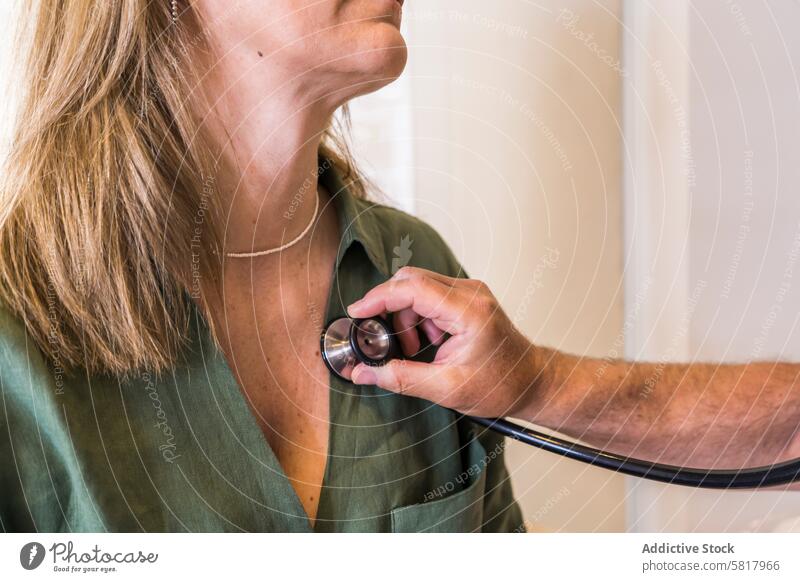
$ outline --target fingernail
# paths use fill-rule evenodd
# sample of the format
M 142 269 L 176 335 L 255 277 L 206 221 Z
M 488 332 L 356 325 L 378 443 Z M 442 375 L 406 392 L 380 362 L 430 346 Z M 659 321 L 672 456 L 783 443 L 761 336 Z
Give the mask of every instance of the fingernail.
M 376 384 L 377 380 L 377 377 L 374 371 L 370 367 L 364 366 L 359 366 L 354 372 L 353 379 L 355 384 L 364 385 L 369 385 Z

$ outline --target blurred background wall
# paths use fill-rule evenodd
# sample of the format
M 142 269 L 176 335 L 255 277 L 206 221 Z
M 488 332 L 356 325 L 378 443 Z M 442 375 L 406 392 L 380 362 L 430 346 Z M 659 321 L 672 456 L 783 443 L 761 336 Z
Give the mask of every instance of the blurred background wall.
M 714 361 L 784 360 L 800 362 L 798 322 L 800 311 L 800 90 L 798 76 L 800 3 L 790 0 L 719 0 L 696 2 L 629 2 L 625 22 L 631 26 L 622 36 L 634 74 L 624 89 L 626 132 L 626 285 L 629 290 L 625 316 L 634 322 L 627 343 L 628 356 L 647 359 Z M 714 493 L 629 481 L 627 529 L 638 531 L 745 531 L 800 530 L 800 492 Z
M 404 30 L 410 49 L 409 67 L 399 83 L 353 104 L 356 149 L 369 168 L 381 168 L 389 178 L 372 174 L 390 198 L 438 228 L 471 276 L 487 281 L 517 325 L 536 341 L 581 354 L 604 356 L 614 349 L 622 356 L 623 267 L 621 126 L 620 1 L 567 0 L 562 2 L 409 0 L 404 10 Z M 511 443 L 508 455 L 514 486 L 530 529 L 552 531 L 617 531 L 625 528 L 625 487 L 621 477 Z
M 581 354 L 655 361 L 800 359 L 796 330 L 800 291 L 793 275 L 800 248 L 800 90 L 796 67 L 800 41 L 794 31 L 800 19 L 800 5 L 793 0 L 621 1 L 498 2 L 408 1 L 405 28 L 411 51 L 409 69 L 399 84 L 354 105 L 356 145 L 365 160 L 375 157 L 390 180 L 375 177 L 392 199 L 439 229 L 472 276 L 488 281 L 519 326 L 538 342 Z M 515 487 L 531 529 L 549 531 L 738 531 L 796 528 L 800 493 L 709 493 L 624 479 L 511 444 L 509 458 Z M 389 120 L 400 133 L 379 130 Z M 403 175 L 401 188 L 394 187 L 397 172 Z

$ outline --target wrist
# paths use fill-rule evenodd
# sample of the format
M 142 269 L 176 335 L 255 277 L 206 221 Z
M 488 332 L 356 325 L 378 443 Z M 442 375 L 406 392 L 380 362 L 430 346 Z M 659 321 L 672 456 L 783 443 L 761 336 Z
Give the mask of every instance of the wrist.
M 558 364 L 561 354 L 557 350 L 531 345 L 524 367 L 523 393 L 520 399 L 520 406 L 514 412 L 513 416 L 527 421 L 541 423 L 547 415 L 546 411 L 550 409 L 556 404 L 555 395 L 557 391 L 557 376 Z

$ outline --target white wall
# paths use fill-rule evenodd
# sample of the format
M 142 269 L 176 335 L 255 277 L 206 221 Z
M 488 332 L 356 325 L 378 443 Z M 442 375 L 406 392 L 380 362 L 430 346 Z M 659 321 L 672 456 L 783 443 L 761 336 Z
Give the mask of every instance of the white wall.
M 12 125 L 9 120 L 13 114 L 15 100 L 12 96 L 12 92 L 9 86 L 5 84 L 10 75 L 12 63 L 12 46 L 11 46 L 13 18 L 16 1 L 6 0 L 0 3 L 0 94 L 4 96 L 0 101 L 0 161 L 6 153 Z
M 407 3 L 406 24 L 411 56 L 408 71 L 412 93 L 415 190 L 414 211 L 440 231 L 472 276 L 487 281 L 520 327 L 536 341 L 574 352 L 603 356 L 616 346 L 621 356 L 622 275 L 620 72 L 614 63 L 619 57 L 619 2 L 575 0 L 560 2 L 411 1 Z M 513 443 L 508 454 L 515 488 L 532 529 L 559 531 L 623 530 L 624 526 L 624 487 L 622 478 Z
M 541 343 L 596 356 L 621 355 L 648 360 L 800 359 L 800 345 L 794 338 L 800 311 L 800 287 L 793 278 L 800 248 L 800 87 L 796 70 L 800 41 L 794 29 L 800 20 L 800 5 L 790 0 L 738 0 L 655 2 L 620 2 L 567 1 L 557 5 L 522 1 L 490 3 L 472 1 L 409 3 L 405 19 L 412 56 L 404 87 L 411 120 L 399 139 L 413 142 L 413 165 L 405 174 L 399 201 L 439 228 L 472 275 L 488 281 L 524 331 Z M 515 487 L 534 530 L 731 531 L 786 528 L 800 511 L 800 493 L 710 493 L 629 480 L 626 486 L 615 476 L 514 445 L 509 455 Z M 397 194 L 396 179 L 377 176 L 387 193 Z M 383 157 L 382 149 L 366 148 L 367 156 Z M 623 224 L 620 190 L 627 191 Z M 628 298 L 623 312 L 621 283 Z
M 676 290 L 663 313 L 663 303 L 649 296 L 641 313 L 638 337 L 629 345 L 630 354 L 652 358 L 663 354 L 700 360 L 741 362 L 756 359 L 800 360 L 800 345 L 798 341 L 800 230 L 800 92 L 797 72 L 800 65 L 800 39 L 796 32 L 800 17 L 800 5 L 792 0 L 722 0 L 711 2 L 674 2 L 671 9 L 685 11 L 686 43 L 676 42 L 664 61 L 685 110 L 690 150 L 680 151 L 679 125 L 674 108 L 650 104 L 651 136 L 661 151 L 639 165 L 642 179 L 625 203 L 639 209 L 665 203 L 683 210 L 678 220 L 639 213 L 644 219 L 630 230 L 651 253 L 654 270 L 653 288 Z M 757 492 L 717 493 L 631 482 L 629 528 L 641 531 L 737 531 L 782 529 L 800 512 L 800 493 Z M 639 28 L 640 42 L 653 47 L 652 29 L 661 27 L 663 14 L 652 9 L 648 26 Z M 674 171 L 665 175 L 671 187 L 658 189 L 651 177 L 665 167 Z M 675 297 L 684 301 L 679 313 L 675 314 Z M 656 95 L 663 99 L 664 85 L 655 85 Z M 631 257 L 637 252 L 629 238 Z

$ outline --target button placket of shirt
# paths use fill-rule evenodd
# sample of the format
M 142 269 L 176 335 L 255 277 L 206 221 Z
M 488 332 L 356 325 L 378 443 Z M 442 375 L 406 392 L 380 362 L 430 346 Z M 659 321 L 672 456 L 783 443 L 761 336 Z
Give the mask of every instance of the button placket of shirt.
M 362 387 L 337 378 L 331 374 L 329 378 L 330 408 L 329 449 L 320 502 L 320 519 L 315 529 L 323 531 L 339 531 L 346 520 L 353 503 L 352 493 L 358 485 L 355 481 L 356 474 L 352 465 L 358 454 L 358 431 L 353 429 L 359 426 L 359 402 L 362 397 Z M 340 191 L 335 199 L 341 231 L 341 240 L 325 315 L 326 322 L 346 316 L 346 307 L 359 297 L 355 296 L 364 291 L 358 283 L 359 277 L 348 264 L 356 258 L 358 253 L 367 251 L 360 239 L 358 225 L 348 207 L 353 201 L 347 200 L 348 192 Z M 357 269 L 375 269 L 370 261 L 361 261 Z M 347 469 L 347 483 L 342 482 L 340 474 Z M 350 467 L 340 466 L 349 463 Z
M 370 209 L 360 209 L 359 204 L 335 172 L 327 171 L 321 174 L 320 180 L 331 196 L 337 212 L 340 231 L 340 241 L 326 313 L 326 322 L 346 315 L 346 307 L 366 292 L 371 284 L 376 284 L 388 278 L 381 236 L 374 229 L 374 224 L 364 220 L 362 214 Z M 362 423 L 360 401 L 363 397 L 364 388 L 331 376 L 329 384 L 330 396 L 330 421 L 328 457 L 320 503 L 320 520 L 314 529 L 338 531 L 345 527 L 352 529 L 353 524 L 345 524 L 357 500 L 353 493 L 359 489 L 354 464 L 359 454 L 359 433 L 357 429 Z M 339 476 L 340 464 L 349 460 L 350 464 L 347 483 L 343 483 Z M 374 519 L 362 520 L 358 524 L 368 529 L 378 529 Z M 360 251 L 367 260 L 355 262 Z

